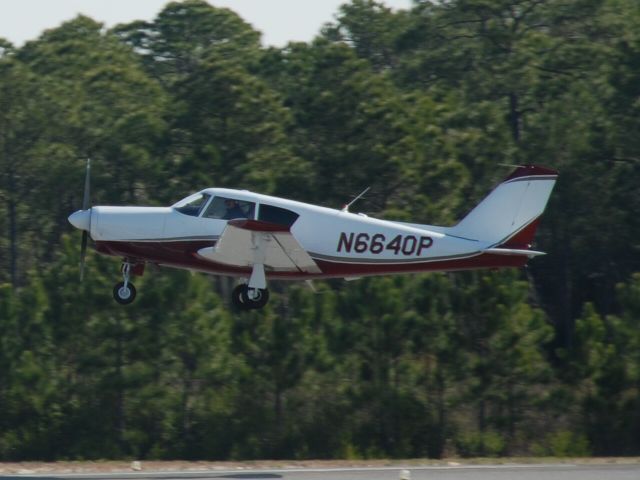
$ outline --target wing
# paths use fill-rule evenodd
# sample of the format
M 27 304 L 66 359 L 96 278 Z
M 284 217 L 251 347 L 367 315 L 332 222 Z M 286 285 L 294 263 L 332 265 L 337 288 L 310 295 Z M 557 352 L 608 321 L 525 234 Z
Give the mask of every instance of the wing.
M 267 269 L 273 271 L 287 271 L 309 273 L 320 273 L 321 271 L 317 265 L 292 234 L 287 226 L 261 221 L 242 219 L 229 220 L 225 229 L 215 246 L 201 249 L 197 252 L 199 256 L 215 262 L 240 267 L 251 267 L 257 264 L 262 264 Z

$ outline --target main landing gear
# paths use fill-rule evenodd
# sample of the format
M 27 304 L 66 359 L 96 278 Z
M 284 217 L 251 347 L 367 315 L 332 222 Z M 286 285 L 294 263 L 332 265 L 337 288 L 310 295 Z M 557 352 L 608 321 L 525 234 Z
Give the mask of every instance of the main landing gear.
M 240 310 L 260 309 L 266 305 L 269 299 L 269 293 L 267 286 L 264 265 L 261 263 L 255 263 L 252 267 L 252 272 L 248 282 L 239 285 L 234 288 L 231 298 L 233 305 Z
M 269 299 L 269 290 L 266 288 L 250 288 L 248 284 L 240 284 L 234 288 L 231 298 L 233 305 L 240 310 L 260 309 L 266 305 Z
M 132 272 L 133 266 L 131 263 L 124 261 L 121 269 L 123 276 L 123 281 L 116 284 L 113 289 L 113 296 L 116 301 L 117 302 L 122 305 L 126 305 L 132 303 L 136 297 L 137 292 L 135 286 L 130 281 L 130 276 Z

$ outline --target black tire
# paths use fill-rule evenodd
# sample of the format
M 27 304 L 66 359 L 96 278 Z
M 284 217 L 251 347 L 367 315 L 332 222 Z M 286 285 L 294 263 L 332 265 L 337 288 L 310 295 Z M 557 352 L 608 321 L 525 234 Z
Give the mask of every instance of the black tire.
M 113 291 L 113 296 L 117 303 L 122 305 L 126 305 L 131 303 L 135 300 L 137 293 L 135 286 L 130 282 L 128 282 L 126 292 L 124 289 L 124 282 L 119 282 L 114 286 Z
M 240 310 L 247 310 L 249 307 L 243 303 L 243 293 L 248 288 L 246 284 L 238 284 L 233 290 L 231 296 L 231 301 L 234 307 Z
M 249 309 L 259 309 L 264 307 L 268 303 L 269 297 L 269 289 L 258 289 L 258 294 L 257 298 L 250 298 L 249 294 L 249 290 L 246 285 L 240 296 L 242 303 Z

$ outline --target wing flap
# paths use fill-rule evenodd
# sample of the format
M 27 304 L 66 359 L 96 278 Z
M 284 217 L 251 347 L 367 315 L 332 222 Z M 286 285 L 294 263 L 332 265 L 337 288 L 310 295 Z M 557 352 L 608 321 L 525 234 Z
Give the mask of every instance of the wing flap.
M 320 269 L 314 261 L 295 238 L 288 227 L 271 223 L 252 220 L 239 219 L 229 221 L 215 247 L 209 247 L 201 249 L 197 252 L 200 257 L 219 263 L 239 267 L 250 267 L 256 264 L 262 264 L 270 271 L 288 271 L 308 273 L 320 273 Z

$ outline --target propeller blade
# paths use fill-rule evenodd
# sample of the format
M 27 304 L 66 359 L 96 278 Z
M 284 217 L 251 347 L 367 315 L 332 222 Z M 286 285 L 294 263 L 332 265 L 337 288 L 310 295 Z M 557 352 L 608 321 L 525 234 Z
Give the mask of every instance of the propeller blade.
M 84 193 L 82 206 L 82 210 L 85 210 L 89 208 L 90 198 L 90 169 L 91 171 L 90 159 L 87 159 L 86 174 L 85 176 Z
M 83 231 L 82 234 L 81 248 L 80 257 L 80 281 L 82 282 L 84 277 L 85 263 L 86 251 L 87 247 L 88 233 L 87 231 Z
M 91 165 L 89 157 L 87 161 L 82 207 L 82 211 L 87 210 L 90 206 L 90 177 Z M 80 281 L 82 282 L 84 277 L 85 263 L 86 254 L 88 238 L 88 232 L 85 230 L 83 230 L 82 235 L 80 257 Z

